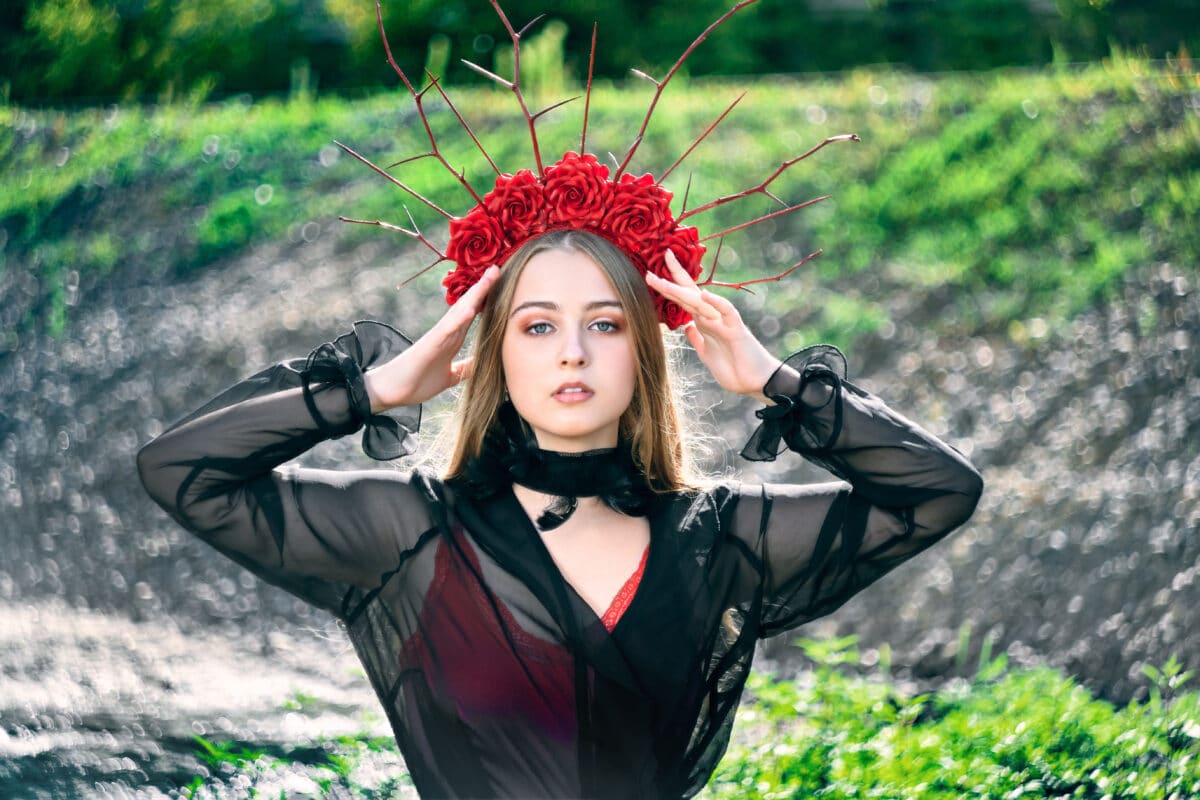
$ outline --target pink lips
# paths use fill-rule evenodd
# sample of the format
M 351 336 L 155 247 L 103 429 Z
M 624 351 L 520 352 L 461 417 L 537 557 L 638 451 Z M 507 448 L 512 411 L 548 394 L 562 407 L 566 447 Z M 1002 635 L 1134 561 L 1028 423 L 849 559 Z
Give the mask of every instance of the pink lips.
M 569 403 L 581 402 L 590 398 L 594 393 L 592 389 L 584 383 L 576 381 L 577 382 L 568 382 L 561 385 L 554 392 L 553 397 L 560 402 Z

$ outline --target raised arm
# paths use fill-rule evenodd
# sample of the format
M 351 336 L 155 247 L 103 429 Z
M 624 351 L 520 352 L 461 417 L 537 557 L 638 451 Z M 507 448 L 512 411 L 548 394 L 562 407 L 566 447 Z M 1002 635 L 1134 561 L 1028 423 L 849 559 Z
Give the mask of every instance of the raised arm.
M 845 361 L 835 347 L 818 346 L 792 356 L 784 363 L 770 355 L 744 324 L 732 302 L 699 287 L 674 262 L 671 282 L 650 275 L 648 283 L 689 311 L 695 320 L 684 331 L 700 358 L 723 388 L 770 402 L 759 414 L 764 422 L 742 453 L 752 460 L 772 460 L 784 444 L 845 481 L 811 486 L 766 486 L 746 493 L 738 505 L 733 531 L 761 561 L 763 601 L 762 632 L 767 636 L 833 611 L 856 592 L 962 524 L 972 514 L 982 491 L 982 478 L 960 453 L 888 407 L 882 400 L 845 380 Z
M 419 421 L 419 406 L 393 417 L 371 416 L 363 371 L 374 364 L 386 362 L 410 345 L 399 333 L 379 323 L 357 323 L 354 331 L 318 348 L 307 358 L 277 364 L 233 386 L 144 446 L 138 454 L 138 470 L 147 491 L 175 520 L 227 555 L 271 581 L 327 608 L 338 604 L 345 584 L 366 587 L 377 585 L 385 565 L 395 564 L 401 548 L 429 525 L 421 491 L 397 471 L 342 472 L 276 468 L 326 439 L 350 433 L 368 423 L 363 447 L 378 459 L 398 456 L 409 449 Z
M 182 525 L 261 576 L 335 612 L 347 585 L 372 589 L 432 525 L 428 504 L 433 490 L 427 481 L 392 470 L 348 472 L 278 468 L 324 439 L 345 435 L 365 426 L 363 449 L 377 459 L 390 459 L 411 451 L 419 421 L 419 404 L 459 381 L 470 363 L 453 360 L 496 274 L 493 268 L 414 344 L 381 323 L 359 322 L 351 332 L 314 350 L 307 359 L 281 363 L 235 385 L 146 445 L 137 456 L 140 475 L 149 494 Z
M 788 358 L 763 389 L 775 403 L 759 412 L 764 421 L 742 453 L 752 460 L 773 459 L 783 444 L 845 481 L 811 486 L 765 486 L 743 499 L 734 528 L 761 555 L 764 573 L 763 635 L 782 631 L 833 611 L 858 591 L 951 532 L 970 517 L 982 492 L 982 478 L 959 452 L 887 406 L 881 399 L 845 380 L 842 355 L 834 348 L 819 345 Z

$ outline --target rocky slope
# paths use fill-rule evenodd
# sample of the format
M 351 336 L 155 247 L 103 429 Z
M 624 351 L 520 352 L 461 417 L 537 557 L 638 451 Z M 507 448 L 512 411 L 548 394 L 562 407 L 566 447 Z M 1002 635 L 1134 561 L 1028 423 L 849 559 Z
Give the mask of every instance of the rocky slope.
M 1112 300 L 1056 330 L 1034 319 L 987 337 L 957 334 L 948 297 L 897 294 L 884 333 L 849 350 L 853 377 L 967 452 L 983 469 L 988 488 L 975 518 L 951 539 L 887 577 L 810 631 L 857 632 L 868 655 L 890 642 L 896 666 L 918 681 L 972 670 L 984 641 L 1019 662 L 1043 659 L 1061 666 L 1113 700 L 1128 699 L 1142 686 L 1141 664 L 1159 664 L 1175 652 L 1192 668 L 1200 648 L 1200 620 L 1187 612 L 1200 602 L 1200 435 L 1200 371 L 1194 343 L 1200 332 L 1200 306 L 1192 272 L 1160 263 L 1137 272 Z M 400 253 L 386 237 L 349 251 L 339 247 L 336 223 L 303 240 L 255 249 L 181 284 L 115 282 L 89 290 L 64 338 L 26 337 L 0 365 L 0 546 L 0 602 L 15 604 L 50 598 L 139 620 L 169 615 L 185 630 L 215 627 L 249 635 L 325 624 L 300 604 L 226 563 L 172 524 L 141 492 L 132 465 L 137 447 L 212 393 L 269 361 L 302 354 L 361 317 L 383 318 L 416 333 L 428 326 L 440 309 L 428 288 L 396 291 Z M 735 451 L 755 422 L 747 405 L 715 405 L 714 427 Z M 740 467 L 746 480 L 812 479 L 821 476 L 792 457 L 757 470 Z M 342 440 L 312 454 L 309 464 L 369 464 L 352 441 Z M 746 316 L 763 330 L 789 330 L 805 320 L 801 310 L 773 317 L 751 306 Z M 0 279 L 0 294 L 11 298 L 25 279 L 12 270 Z M 764 648 L 770 659 L 792 659 L 785 641 Z

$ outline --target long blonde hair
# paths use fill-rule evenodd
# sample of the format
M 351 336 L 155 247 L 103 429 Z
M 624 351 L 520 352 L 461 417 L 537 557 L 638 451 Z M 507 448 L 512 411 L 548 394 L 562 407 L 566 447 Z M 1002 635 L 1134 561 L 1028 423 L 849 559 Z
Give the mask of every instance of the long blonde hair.
M 446 478 L 463 476 L 468 462 L 481 453 L 485 435 L 496 421 L 506 388 L 501 351 L 517 283 L 527 263 L 537 254 L 556 249 L 586 255 L 600 267 L 615 289 L 632 336 L 637 373 L 632 402 L 619 420 L 619 436 L 629 443 L 636 463 L 644 472 L 651 488 L 659 493 L 694 488 L 701 482 L 695 475 L 678 414 L 671 368 L 653 302 L 641 275 L 622 251 L 599 235 L 577 230 L 556 230 L 522 244 L 505 263 L 482 311 L 474 349 L 475 361 L 471 376 L 466 379 L 458 407 L 457 430 Z

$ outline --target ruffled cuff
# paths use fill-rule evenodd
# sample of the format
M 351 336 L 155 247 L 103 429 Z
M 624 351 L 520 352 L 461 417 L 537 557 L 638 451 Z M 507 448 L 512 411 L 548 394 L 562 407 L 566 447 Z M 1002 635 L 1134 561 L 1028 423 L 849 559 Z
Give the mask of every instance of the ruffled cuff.
M 841 430 L 842 408 L 840 394 L 847 370 L 845 357 L 835 346 L 822 344 L 806 348 L 788 357 L 772 375 L 763 388 L 763 392 L 774 404 L 757 411 L 756 415 L 762 422 L 741 452 L 742 457 L 752 461 L 773 461 L 783 449 L 784 444 L 795 452 L 810 456 L 823 455 L 836 441 Z M 832 419 L 817 418 L 817 413 L 832 405 Z
M 365 425 L 362 447 L 367 455 L 376 460 L 389 460 L 414 452 L 421 413 L 420 405 L 393 408 L 386 413 L 372 414 L 364 371 L 387 362 L 410 347 L 412 342 L 400 332 L 385 323 L 367 320 L 354 323 L 353 330 L 315 348 L 309 355 L 300 376 L 305 402 L 319 429 L 330 438 L 350 434 Z M 313 386 L 336 385 L 345 387 L 349 397 L 351 416 L 350 425 L 336 425 L 325 419 L 319 411 L 313 396 Z

